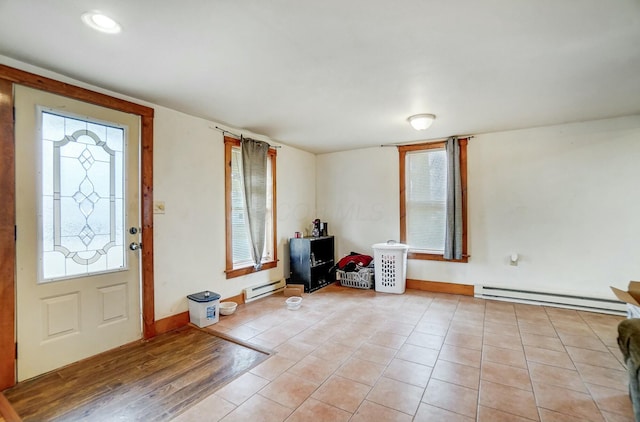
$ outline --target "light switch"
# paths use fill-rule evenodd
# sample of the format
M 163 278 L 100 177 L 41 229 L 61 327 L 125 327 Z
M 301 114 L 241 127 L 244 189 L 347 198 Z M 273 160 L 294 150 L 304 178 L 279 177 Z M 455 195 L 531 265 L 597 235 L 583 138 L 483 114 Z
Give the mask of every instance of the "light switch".
M 512 253 L 510 256 L 510 265 L 514 266 L 518 266 L 518 263 L 519 257 L 518 253 Z
M 163 201 L 154 201 L 153 206 L 153 213 L 156 214 L 164 214 L 165 212 L 165 202 Z

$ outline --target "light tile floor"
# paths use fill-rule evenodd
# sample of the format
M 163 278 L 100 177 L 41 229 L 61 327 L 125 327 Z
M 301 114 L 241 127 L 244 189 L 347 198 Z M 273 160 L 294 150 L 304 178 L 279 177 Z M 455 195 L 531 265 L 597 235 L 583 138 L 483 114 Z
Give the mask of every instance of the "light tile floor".
M 232 316 L 223 316 L 211 329 L 274 350 L 276 354 L 177 417 L 177 421 L 459 421 L 634 421 L 627 388 L 627 377 L 616 341 L 617 325 L 624 317 L 556 308 L 477 299 L 470 297 L 407 290 L 403 296 L 335 286 L 330 286 L 304 296 L 301 309 L 294 311 L 286 309 L 283 296 L 276 295 L 239 307 Z

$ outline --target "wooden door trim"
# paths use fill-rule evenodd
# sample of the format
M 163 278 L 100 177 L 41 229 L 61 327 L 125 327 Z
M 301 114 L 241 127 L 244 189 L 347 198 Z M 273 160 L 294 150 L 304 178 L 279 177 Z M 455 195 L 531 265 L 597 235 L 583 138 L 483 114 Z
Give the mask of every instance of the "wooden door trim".
M 0 195 L 3 199 L 0 203 L 0 373 L 0 391 L 12 386 L 16 383 L 15 328 L 16 324 L 15 231 L 15 153 L 13 103 L 13 85 L 18 84 L 104 107 L 141 116 L 141 208 L 142 230 L 141 240 L 143 245 L 141 266 L 142 290 L 143 338 L 150 338 L 156 335 L 154 299 L 153 244 L 153 127 L 154 109 L 128 101 L 0 64 Z
M 13 113 L 13 84 L 9 81 L 0 79 L 0 196 L 2 200 L 0 204 L 0 391 L 15 384 L 15 263 L 15 159 Z

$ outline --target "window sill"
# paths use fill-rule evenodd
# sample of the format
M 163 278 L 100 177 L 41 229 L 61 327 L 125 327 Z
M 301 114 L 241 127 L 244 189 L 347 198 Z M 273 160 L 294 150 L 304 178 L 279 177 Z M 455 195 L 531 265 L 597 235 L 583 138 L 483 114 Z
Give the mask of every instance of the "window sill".
M 414 252 L 408 251 L 408 259 L 425 260 L 462 263 L 468 263 L 469 255 L 465 255 L 460 259 L 445 259 L 443 255 L 439 254 L 425 253 Z
M 269 261 L 263 263 L 261 269 L 257 271 L 255 269 L 253 266 L 249 266 L 240 268 L 228 269 L 225 271 L 226 275 L 226 279 L 234 278 L 265 270 L 270 269 L 277 267 L 277 261 Z

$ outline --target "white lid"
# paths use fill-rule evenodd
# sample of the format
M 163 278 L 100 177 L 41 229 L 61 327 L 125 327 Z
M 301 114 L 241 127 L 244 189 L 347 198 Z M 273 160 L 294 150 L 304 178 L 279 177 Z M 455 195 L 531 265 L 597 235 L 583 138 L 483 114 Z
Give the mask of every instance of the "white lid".
M 409 246 L 405 244 L 395 242 L 395 241 L 391 240 L 384 243 L 379 243 L 372 245 L 372 248 L 376 249 L 397 250 L 408 250 Z

